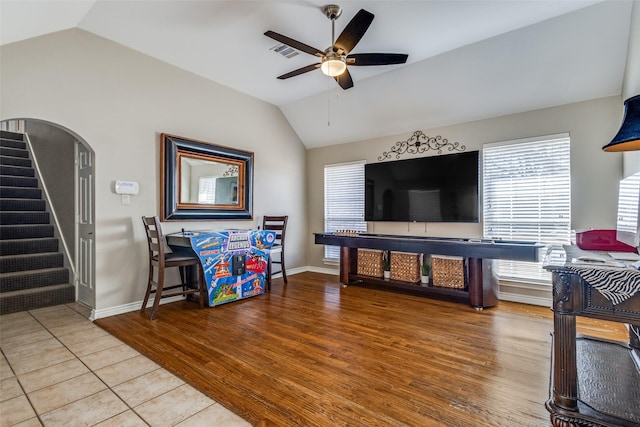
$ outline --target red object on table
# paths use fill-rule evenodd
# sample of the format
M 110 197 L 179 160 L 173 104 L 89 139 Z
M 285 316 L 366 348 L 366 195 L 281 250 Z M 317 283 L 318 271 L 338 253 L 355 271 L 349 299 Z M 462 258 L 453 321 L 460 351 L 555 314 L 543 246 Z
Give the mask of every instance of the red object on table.
M 621 242 L 616 239 L 616 230 L 610 230 L 597 229 L 593 230 L 587 230 L 580 232 L 576 232 L 576 245 L 583 250 L 593 250 L 615 252 L 637 252 L 636 248 Z

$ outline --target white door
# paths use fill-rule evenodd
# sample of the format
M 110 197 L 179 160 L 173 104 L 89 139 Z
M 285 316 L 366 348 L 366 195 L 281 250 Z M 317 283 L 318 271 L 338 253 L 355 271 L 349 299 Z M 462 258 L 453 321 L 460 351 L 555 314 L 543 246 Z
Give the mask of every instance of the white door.
M 95 308 L 95 256 L 94 213 L 94 184 L 93 175 L 94 171 L 93 160 L 93 152 L 81 143 L 76 141 L 76 225 L 77 232 L 76 251 L 76 264 L 77 270 L 76 281 L 78 300 L 91 308 Z

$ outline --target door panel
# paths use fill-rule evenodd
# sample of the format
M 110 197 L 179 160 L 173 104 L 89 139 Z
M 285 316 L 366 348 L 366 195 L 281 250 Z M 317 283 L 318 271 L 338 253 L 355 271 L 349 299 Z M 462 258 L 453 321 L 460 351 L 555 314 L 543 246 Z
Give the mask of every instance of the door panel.
M 94 209 L 95 203 L 94 199 L 93 162 L 93 153 L 81 143 L 76 142 L 77 195 L 76 212 L 77 235 L 78 241 L 76 247 L 77 284 L 78 300 L 90 307 L 95 308 L 95 260 Z

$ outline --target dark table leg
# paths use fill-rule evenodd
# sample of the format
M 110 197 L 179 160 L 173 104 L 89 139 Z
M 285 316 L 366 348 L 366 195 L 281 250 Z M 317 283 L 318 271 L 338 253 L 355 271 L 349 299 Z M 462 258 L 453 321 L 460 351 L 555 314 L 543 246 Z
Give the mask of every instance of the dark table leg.
M 468 258 L 468 281 L 469 303 L 475 308 L 480 310 L 486 307 L 491 307 L 498 304 L 498 279 L 494 270 L 494 265 L 497 261 L 496 260 L 476 258 Z
M 570 410 L 575 410 L 577 407 L 577 377 L 576 354 L 576 321 L 575 316 L 559 313 L 554 313 L 554 332 L 553 349 L 554 353 L 553 386 L 553 402 L 558 406 Z
M 553 293 L 554 329 L 553 352 L 552 393 L 550 405 L 573 411 L 577 409 L 577 367 L 576 344 L 576 328 L 575 309 L 580 306 L 579 297 L 579 289 L 573 282 L 571 275 L 563 272 L 553 272 Z
M 342 284 L 345 285 L 349 284 L 349 278 L 351 258 L 350 255 L 350 248 L 343 246 L 340 249 L 340 270 L 339 279 Z

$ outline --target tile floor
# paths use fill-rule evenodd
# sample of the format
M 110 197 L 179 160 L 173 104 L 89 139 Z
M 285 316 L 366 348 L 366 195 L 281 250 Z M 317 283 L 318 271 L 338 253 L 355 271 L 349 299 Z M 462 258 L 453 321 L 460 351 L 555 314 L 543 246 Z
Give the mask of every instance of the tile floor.
M 87 319 L 88 311 L 78 303 L 57 306 L 0 316 L 0 346 L 2 353 L 0 360 L 0 427 L 17 426 L 23 427 L 40 426 L 98 426 L 102 427 L 169 426 L 191 427 L 198 426 L 250 426 L 250 424 L 95 325 Z

